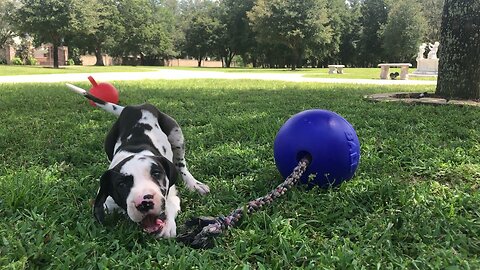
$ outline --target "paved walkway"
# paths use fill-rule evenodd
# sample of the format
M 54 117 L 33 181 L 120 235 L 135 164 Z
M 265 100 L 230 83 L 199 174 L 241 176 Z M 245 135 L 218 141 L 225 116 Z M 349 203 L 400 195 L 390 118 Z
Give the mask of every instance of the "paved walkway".
M 281 73 L 247 72 L 227 72 L 205 71 L 175 70 L 176 69 L 162 69 L 157 71 L 147 72 L 123 72 L 101 73 L 50 74 L 40 75 L 28 75 L 6 76 L 0 76 L 0 83 L 30 83 L 75 82 L 87 82 L 87 77 L 93 75 L 98 82 L 105 81 L 137 80 L 154 79 L 176 80 L 189 79 L 242 79 L 265 80 L 275 80 L 293 82 L 308 82 L 331 83 L 369 84 L 378 85 L 435 85 L 437 81 L 415 80 L 396 80 L 352 79 L 330 78 L 308 78 L 299 73 Z

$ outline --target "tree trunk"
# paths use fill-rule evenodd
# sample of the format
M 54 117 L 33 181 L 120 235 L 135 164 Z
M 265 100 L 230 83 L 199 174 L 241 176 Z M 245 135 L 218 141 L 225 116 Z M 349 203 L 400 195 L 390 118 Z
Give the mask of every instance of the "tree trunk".
M 444 6 L 442 18 L 439 56 L 439 69 L 436 94 L 444 97 L 448 99 L 454 98 L 465 99 L 480 99 L 480 93 L 480 0 L 446 0 Z
M 231 66 L 232 61 L 234 56 L 235 56 L 235 53 L 230 50 L 228 50 L 228 52 L 225 58 L 225 66 L 226 68 L 230 68 Z
M 226 68 L 230 68 L 231 67 L 231 63 L 232 59 L 231 58 L 227 56 L 226 58 L 225 56 L 225 66 Z
M 95 53 L 96 61 L 95 66 L 105 66 L 102 53 L 102 49 L 100 47 L 96 47 L 98 48 L 95 48 Z
M 293 49 L 292 52 L 292 57 L 291 70 L 293 71 L 297 70 L 296 69 L 299 58 L 299 54 L 297 50 L 298 49 Z
M 55 42 L 53 42 L 53 64 L 54 68 L 59 68 L 59 58 L 58 49 L 59 47 L 57 43 Z
M 198 59 L 198 63 L 197 67 L 201 68 L 199 67 L 201 67 L 202 57 L 199 57 Z

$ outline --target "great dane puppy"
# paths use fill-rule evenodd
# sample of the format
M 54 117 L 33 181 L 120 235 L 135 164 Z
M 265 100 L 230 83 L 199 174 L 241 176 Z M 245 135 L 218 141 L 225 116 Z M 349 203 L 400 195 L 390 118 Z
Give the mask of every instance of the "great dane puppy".
M 182 179 L 190 190 L 195 190 L 201 194 L 209 193 L 209 187 L 195 179 L 188 170 L 185 158 L 185 149 L 184 138 L 181 128 L 173 118 L 161 112 L 151 104 L 124 107 L 98 99 L 85 90 L 70 84 L 66 84 L 71 90 L 94 102 L 97 106 L 118 117 L 107 136 L 104 145 L 107 156 L 111 163 L 107 171 L 100 177 L 100 186 L 94 203 L 93 212 L 96 219 L 102 223 L 104 219 L 104 214 L 119 208 L 124 210 L 131 220 L 141 225 L 144 231 L 160 237 L 170 238 L 176 236 L 176 224 L 175 219 L 180 209 L 180 199 L 177 195 L 176 182 L 177 174 L 180 173 Z

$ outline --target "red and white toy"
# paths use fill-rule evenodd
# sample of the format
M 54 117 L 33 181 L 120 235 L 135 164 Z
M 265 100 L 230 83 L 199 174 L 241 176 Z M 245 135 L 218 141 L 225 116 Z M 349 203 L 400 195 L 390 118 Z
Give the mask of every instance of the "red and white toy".
M 100 83 L 97 83 L 93 77 L 89 75 L 88 80 L 91 82 L 92 86 L 89 91 L 90 94 L 99 99 L 110 103 L 118 104 L 119 100 L 119 96 L 118 91 L 112 84 L 104 82 Z M 96 105 L 93 101 L 89 100 L 90 104 L 95 107 Z

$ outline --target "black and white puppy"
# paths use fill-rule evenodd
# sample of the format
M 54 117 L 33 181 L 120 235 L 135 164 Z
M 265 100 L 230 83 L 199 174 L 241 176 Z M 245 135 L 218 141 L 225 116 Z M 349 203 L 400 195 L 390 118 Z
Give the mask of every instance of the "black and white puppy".
M 99 107 L 118 116 L 105 140 L 105 149 L 107 156 L 111 163 L 107 171 L 101 176 L 99 189 L 94 204 L 94 216 L 99 222 L 103 222 L 105 214 L 119 208 L 123 209 L 131 220 L 140 224 L 144 231 L 158 236 L 167 238 L 176 236 L 176 224 L 175 219 L 180 209 L 180 199 L 177 195 L 176 180 L 178 171 L 188 188 L 203 194 L 209 193 L 209 187 L 195 179 L 188 170 L 185 158 L 185 149 L 184 138 L 181 128 L 173 118 L 161 112 L 155 106 L 148 104 L 124 107 L 98 99 L 84 90 L 71 84 L 66 84 L 71 90 L 93 101 Z

